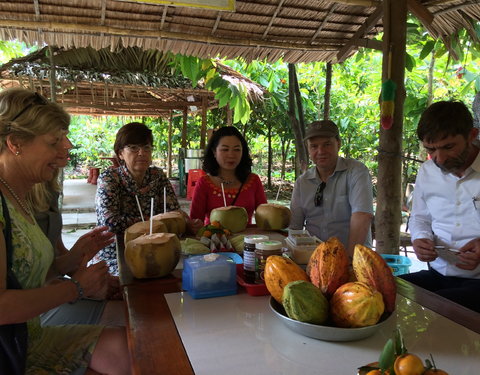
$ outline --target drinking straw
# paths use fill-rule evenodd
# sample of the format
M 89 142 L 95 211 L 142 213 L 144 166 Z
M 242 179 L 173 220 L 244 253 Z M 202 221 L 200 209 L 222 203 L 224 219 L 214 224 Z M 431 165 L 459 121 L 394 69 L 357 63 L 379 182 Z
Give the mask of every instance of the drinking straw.
M 140 217 L 141 215 L 142 222 L 144 222 L 144 219 L 140 203 L 137 195 L 135 195 L 136 200 L 138 208 L 140 212 Z
M 224 185 L 222 181 L 221 185 L 223 198 L 225 208 L 227 206 L 226 203 L 225 193 L 224 190 Z
M 150 221 L 150 235 L 152 235 L 153 229 L 153 214 L 154 210 L 153 212 L 154 202 L 154 197 L 152 197 L 151 200 L 151 204 Z
M 280 184 L 278 189 L 276 197 L 276 201 L 278 201 L 279 196 L 282 185 L 283 184 Z
M 163 198 L 164 206 L 164 213 L 166 213 L 166 187 L 164 187 L 164 200 Z

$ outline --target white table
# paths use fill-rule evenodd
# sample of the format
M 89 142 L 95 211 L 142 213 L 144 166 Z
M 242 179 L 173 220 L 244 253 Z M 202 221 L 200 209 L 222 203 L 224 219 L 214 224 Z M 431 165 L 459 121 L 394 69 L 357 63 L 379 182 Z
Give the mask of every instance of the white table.
M 309 338 L 298 334 L 288 328 L 274 315 L 269 306 L 269 297 L 253 297 L 240 290 L 239 294 L 232 296 L 194 300 L 185 292 L 166 294 L 164 295 L 190 362 L 196 375 L 275 375 L 279 374 L 292 375 L 339 375 L 356 374 L 359 366 L 378 360 L 380 352 L 388 338 L 392 337 L 396 324 L 401 328 L 408 350 L 424 359 L 432 353 L 438 366 L 453 375 L 474 375 L 480 373 L 480 334 L 462 326 L 406 298 L 398 295 L 396 314 L 385 324 L 381 330 L 369 338 L 353 342 L 328 342 Z

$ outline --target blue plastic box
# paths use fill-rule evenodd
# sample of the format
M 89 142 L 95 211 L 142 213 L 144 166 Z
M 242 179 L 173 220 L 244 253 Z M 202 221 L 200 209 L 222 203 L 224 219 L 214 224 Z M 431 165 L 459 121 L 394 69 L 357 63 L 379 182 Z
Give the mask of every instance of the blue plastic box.
M 387 254 L 381 254 L 382 258 L 386 261 L 388 266 L 392 269 L 393 274 L 396 276 L 404 274 L 409 273 L 409 268 L 412 264 L 411 260 L 407 257 L 399 255 Z
M 197 299 L 232 295 L 237 293 L 236 272 L 236 262 L 230 257 L 218 253 L 211 254 L 192 256 L 184 260 L 182 276 L 182 287 L 189 293 L 192 298 Z M 208 260 L 212 257 L 216 259 Z

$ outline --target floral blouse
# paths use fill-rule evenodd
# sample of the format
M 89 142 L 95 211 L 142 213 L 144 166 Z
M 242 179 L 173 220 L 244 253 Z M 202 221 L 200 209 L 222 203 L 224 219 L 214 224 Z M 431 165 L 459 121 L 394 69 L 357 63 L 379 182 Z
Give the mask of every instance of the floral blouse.
M 166 193 L 166 211 L 180 210 L 180 206 L 171 184 L 164 172 L 159 168 L 151 166 L 147 170 L 140 188 L 124 165 L 117 168 L 109 168 L 100 174 L 97 182 L 96 205 L 97 225 L 107 225 L 112 232 L 123 237 L 124 230 L 133 224 L 142 220 L 136 199 L 137 195 L 142 211 L 144 220 L 149 220 L 151 209 L 151 198 L 154 197 L 154 215 L 163 213 L 164 207 L 164 188 Z M 116 246 L 114 242 L 100 251 L 95 258 L 99 260 L 106 260 L 111 274 L 118 275 L 118 268 L 116 256 Z

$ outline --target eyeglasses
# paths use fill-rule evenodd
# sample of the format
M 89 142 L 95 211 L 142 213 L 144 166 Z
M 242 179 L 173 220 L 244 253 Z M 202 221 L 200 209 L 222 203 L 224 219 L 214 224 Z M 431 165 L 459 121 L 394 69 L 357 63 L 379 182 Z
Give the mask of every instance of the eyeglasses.
M 130 151 L 130 152 L 135 153 L 139 153 L 141 148 L 144 152 L 151 152 L 155 149 L 154 148 L 152 145 L 146 144 L 148 145 L 127 145 L 124 147 Z
M 323 192 L 326 186 L 326 183 L 322 181 L 318 186 L 316 192 L 315 191 L 314 202 L 315 206 L 317 207 L 321 205 L 323 201 Z
M 47 105 L 48 101 L 42 96 L 36 92 L 35 92 L 33 96 L 34 96 L 32 101 L 23 108 L 17 115 L 13 117 L 11 121 L 15 121 L 17 119 L 29 109 L 35 105 Z

